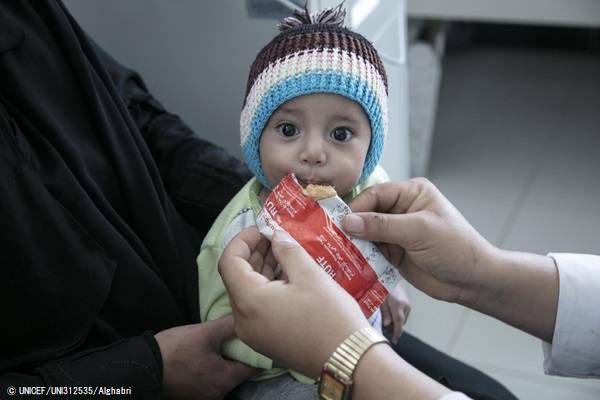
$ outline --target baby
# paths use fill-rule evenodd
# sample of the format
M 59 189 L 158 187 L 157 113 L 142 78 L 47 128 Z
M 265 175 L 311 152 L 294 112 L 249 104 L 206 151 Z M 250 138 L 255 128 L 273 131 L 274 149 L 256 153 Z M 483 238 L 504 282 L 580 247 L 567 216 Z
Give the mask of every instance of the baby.
M 223 249 L 236 234 L 255 223 L 255 218 L 272 189 L 287 175 L 293 172 L 301 184 L 332 185 L 346 203 L 366 187 L 385 182 L 389 179 L 378 163 L 382 153 L 387 127 L 387 76 L 382 62 L 372 44 L 360 35 L 342 26 L 345 12 L 339 7 L 310 14 L 305 10 L 281 21 L 279 34 L 260 52 L 251 67 L 240 123 L 242 149 L 246 161 L 255 177 L 240 191 L 222 212 L 204 241 L 198 258 L 200 289 L 201 321 L 216 319 L 231 312 L 227 294 L 217 270 L 217 264 Z M 263 399 L 290 393 L 291 398 L 318 398 L 317 387 L 312 380 L 293 371 L 274 368 L 272 361 L 252 350 L 238 339 L 227 342 L 222 351 L 225 356 L 266 370 L 251 381 L 245 383 L 238 389 L 240 397 Z M 402 287 L 398 286 L 381 308 L 386 310 L 386 326 L 393 327 L 395 321 L 402 321 L 406 299 Z M 377 312 L 369 321 L 381 330 L 381 312 Z M 395 339 L 400 335 L 402 324 L 398 323 L 394 330 Z

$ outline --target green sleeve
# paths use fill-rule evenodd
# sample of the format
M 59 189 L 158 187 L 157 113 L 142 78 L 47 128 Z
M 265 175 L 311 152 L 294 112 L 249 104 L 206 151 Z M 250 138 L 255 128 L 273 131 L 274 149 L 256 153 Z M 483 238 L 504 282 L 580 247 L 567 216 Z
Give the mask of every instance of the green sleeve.
M 389 178 L 387 174 L 383 168 L 378 165 L 373 172 L 365 181 L 358 185 L 350 192 L 343 196 L 342 200 L 346 203 L 348 203 L 362 191 L 371 186 L 377 185 L 383 183 L 389 182 Z
M 224 284 L 218 272 L 217 265 L 219 259 L 223 251 L 221 248 L 203 246 L 198 259 L 200 282 L 200 299 L 201 321 L 203 322 L 220 318 L 231 313 L 232 311 Z M 261 354 L 254 351 L 240 340 L 236 338 L 223 344 L 221 351 L 226 358 L 237 360 L 257 368 L 268 369 L 272 368 L 272 361 Z

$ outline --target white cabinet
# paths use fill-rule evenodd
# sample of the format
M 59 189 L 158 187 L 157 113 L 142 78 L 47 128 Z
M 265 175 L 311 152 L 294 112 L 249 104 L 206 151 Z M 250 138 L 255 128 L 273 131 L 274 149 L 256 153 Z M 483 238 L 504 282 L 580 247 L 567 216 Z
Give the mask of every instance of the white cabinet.
M 459 20 L 464 20 L 484 22 L 517 23 L 592 27 L 600 27 L 600 1 L 596 0 L 461 0 L 406 0 L 408 18 Z

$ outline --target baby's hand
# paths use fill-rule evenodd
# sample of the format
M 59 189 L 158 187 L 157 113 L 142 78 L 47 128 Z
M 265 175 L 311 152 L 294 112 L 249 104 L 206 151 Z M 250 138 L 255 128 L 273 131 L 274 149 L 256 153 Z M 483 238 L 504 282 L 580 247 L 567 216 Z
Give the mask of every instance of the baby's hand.
M 391 340 L 395 345 L 402 333 L 404 324 L 408 317 L 411 310 L 410 301 L 402 285 L 403 284 L 398 284 L 392 291 L 386 300 L 381 306 L 382 318 L 382 323 L 384 331 L 391 332 Z

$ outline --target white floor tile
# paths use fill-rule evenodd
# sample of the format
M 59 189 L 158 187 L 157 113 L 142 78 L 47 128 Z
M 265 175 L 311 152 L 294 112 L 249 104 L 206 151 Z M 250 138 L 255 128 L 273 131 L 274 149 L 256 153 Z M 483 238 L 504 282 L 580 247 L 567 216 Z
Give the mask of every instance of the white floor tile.
M 471 364 L 480 369 L 485 370 L 497 380 L 511 390 L 512 393 L 521 400 L 597 400 L 599 397 L 598 387 L 588 386 L 584 383 L 593 381 L 582 381 L 578 379 L 554 377 L 541 377 L 520 373 L 516 373 L 480 363 L 475 362 Z
M 531 376 L 543 376 L 542 361 L 543 361 L 542 346 L 540 341 L 499 321 L 476 312 L 472 312 L 465 323 L 456 343 L 452 354 L 458 358 L 470 362 L 481 362 L 487 365 L 521 373 L 525 373 Z
M 411 303 L 412 308 L 406 326 L 407 331 L 415 335 L 420 339 L 449 354 L 452 352 L 453 346 L 457 336 L 460 332 L 469 312 L 472 312 L 458 305 L 438 301 L 431 298 L 406 284 L 405 284 Z
M 598 254 L 600 250 L 600 206 L 588 209 L 581 207 L 550 206 L 533 200 L 527 202 L 521 210 L 505 241 L 504 248 L 515 250 L 534 252 L 544 254 L 551 252 L 565 252 Z
M 561 204 L 567 210 L 582 207 L 596 210 L 595 217 L 600 221 L 600 166 L 600 98 L 600 84 L 596 84 L 595 87 L 585 88 L 579 91 L 572 108 L 564 118 L 559 133 L 549 148 L 532 188 L 530 195 L 530 199 L 543 203 Z

